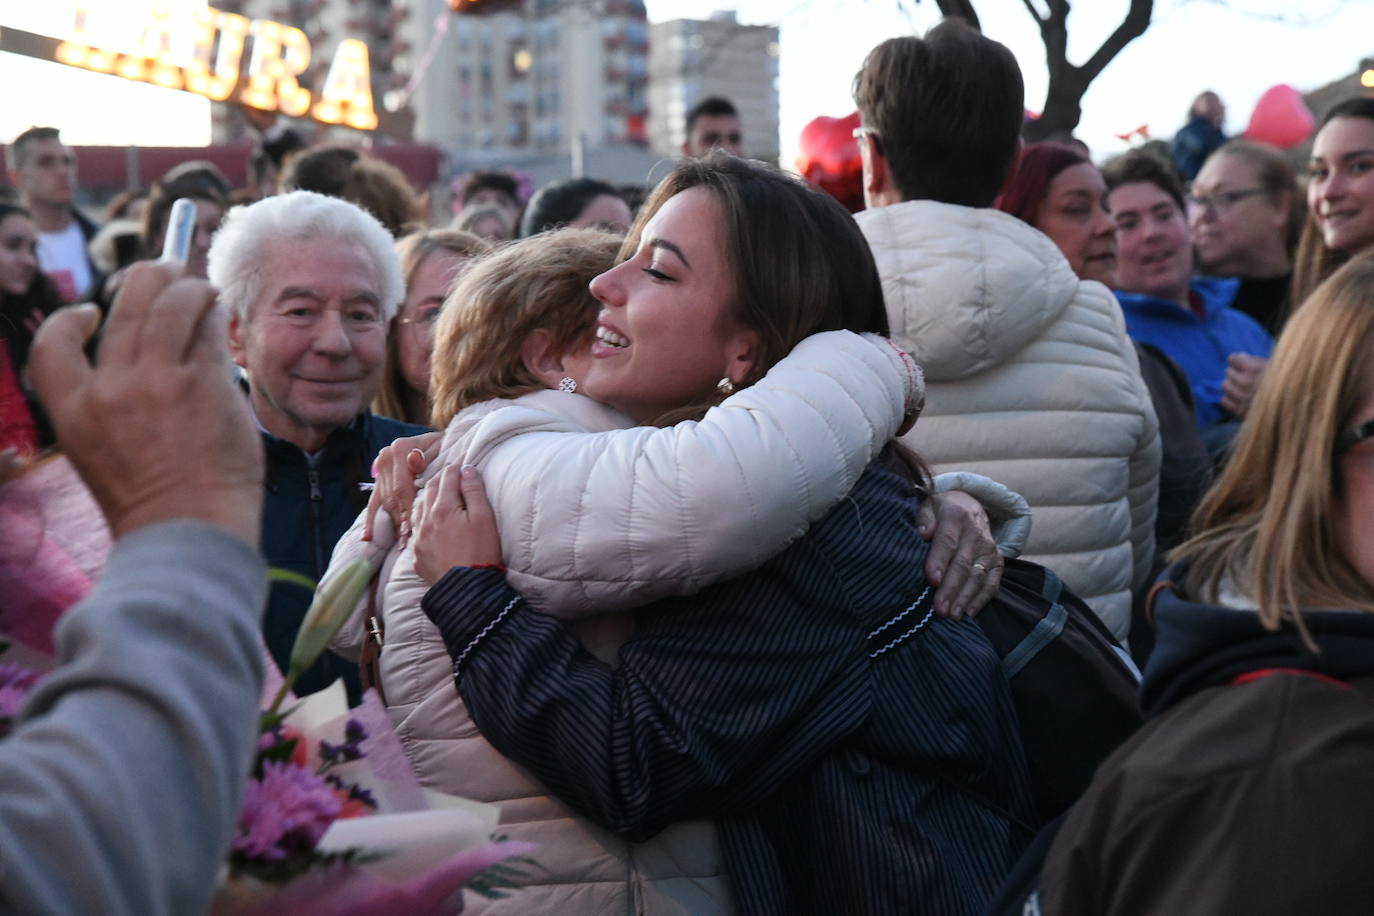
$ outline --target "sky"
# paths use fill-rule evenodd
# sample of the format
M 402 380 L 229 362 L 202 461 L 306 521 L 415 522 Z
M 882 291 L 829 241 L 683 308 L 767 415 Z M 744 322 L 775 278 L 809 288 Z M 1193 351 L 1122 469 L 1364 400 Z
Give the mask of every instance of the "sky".
M 1258 96 L 1274 84 L 1287 83 L 1305 92 L 1354 71 L 1362 57 L 1374 57 L 1374 0 L 1156 0 L 1152 27 L 1117 56 L 1085 95 L 1079 135 L 1100 159 L 1126 148 L 1115 136 L 1147 123 L 1154 136 L 1166 139 L 1182 124 L 1189 102 L 1203 88 L 1215 89 L 1228 106 L 1227 133 L 1243 132 Z M 939 18 L 932 0 L 719 0 L 645 0 L 651 21 L 705 17 L 715 8 L 735 9 L 741 23 L 780 26 L 780 117 L 783 166 L 792 165 L 801 128 L 816 115 L 842 116 L 853 110 L 849 86 L 868 49 L 889 37 L 922 32 Z M 78 144 L 202 145 L 209 141 L 209 103 L 187 94 L 86 73 L 74 68 L 0 53 L 0 84 L 6 87 L 5 105 L 0 106 L 0 138 L 9 138 L 36 122 L 61 126 L 66 141 Z M 1024 3 L 1043 4 L 1044 0 L 974 0 L 985 34 L 1009 46 L 1024 70 L 1028 108 L 1038 110 L 1046 85 L 1043 45 Z M 1123 18 L 1128 0 L 1077 0 L 1069 19 L 1071 61 L 1085 60 Z M 0 0 L 0 24 L 61 36 L 69 27 L 76 0 Z M 122 22 L 136 21 L 150 0 L 95 0 L 87 5 Z

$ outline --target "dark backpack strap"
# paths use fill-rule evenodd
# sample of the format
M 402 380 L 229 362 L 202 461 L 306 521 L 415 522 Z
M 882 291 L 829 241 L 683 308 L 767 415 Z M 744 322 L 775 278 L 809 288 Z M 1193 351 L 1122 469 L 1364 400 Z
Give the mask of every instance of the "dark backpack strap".
M 1045 568 L 1041 594 L 1051 606 L 1043 617 L 1020 642 L 1007 653 L 1002 661 L 1002 669 L 1005 677 L 1011 679 L 1044 648 L 1060 636 L 1068 619 L 1068 611 L 1059 601 L 1062 590 L 1062 583 L 1054 573 Z
M 362 690 L 374 689 L 383 705 L 387 705 L 380 677 L 380 657 L 384 636 L 384 624 L 377 598 L 380 581 L 380 569 L 374 575 L 369 583 L 367 591 L 367 606 L 363 621 L 364 634 L 362 648 L 359 659 L 359 674 Z
M 1026 916 L 1040 913 L 1039 898 L 1040 877 L 1049 852 L 1067 814 L 1062 814 L 1043 826 L 1010 869 L 999 891 L 984 912 L 986 916 Z

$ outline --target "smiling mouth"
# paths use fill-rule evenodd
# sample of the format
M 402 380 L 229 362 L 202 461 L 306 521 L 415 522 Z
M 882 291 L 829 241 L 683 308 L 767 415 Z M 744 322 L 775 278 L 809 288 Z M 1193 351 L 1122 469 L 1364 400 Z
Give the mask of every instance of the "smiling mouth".
M 596 338 L 607 346 L 614 348 L 624 348 L 629 346 L 631 341 L 614 331 L 604 325 L 598 325 L 595 332 Z

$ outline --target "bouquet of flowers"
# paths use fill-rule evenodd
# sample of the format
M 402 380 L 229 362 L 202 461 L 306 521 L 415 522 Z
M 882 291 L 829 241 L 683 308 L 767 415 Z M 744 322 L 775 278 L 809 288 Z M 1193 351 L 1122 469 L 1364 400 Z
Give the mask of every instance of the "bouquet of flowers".
M 424 789 L 415 778 L 382 704 L 370 690 L 359 707 L 348 709 L 342 684 L 293 702 L 290 684 L 318 658 L 330 639 L 348 617 L 373 570 L 361 560 L 317 594 L 297 637 L 286 678 L 280 678 L 271 664 L 258 747 L 225 874 L 212 913 L 406 914 L 460 912 L 464 887 L 487 896 L 502 896 L 511 879 L 522 873 L 510 861 L 526 863 L 530 844 L 493 839 L 499 809 Z
M 291 683 L 316 660 L 349 614 L 371 575 L 370 564 L 363 560 L 317 593 L 297 638 L 285 678 L 268 656 L 260 735 L 236 831 L 211 911 L 217 914 L 293 914 L 399 916 L 461 912 L 463 887 L 488 897 L 499 897 L 532 861 L 525 857 L 532 845 L 493 837 L 499 815 L 498 808 L 424 789 L 416 779 L 381 701 L 369 690 L 360 706 L 349 710 L 342 683 L 300 700 L 290 694 Z M 7 734 L 24 698 L 56 663 L 46 651 L 53 614 L 39 640 L 26 630 L 11 640 L 0 636 L 0 736 Z M 291 574 L 273 571 L 277 578 L 294 578 Z

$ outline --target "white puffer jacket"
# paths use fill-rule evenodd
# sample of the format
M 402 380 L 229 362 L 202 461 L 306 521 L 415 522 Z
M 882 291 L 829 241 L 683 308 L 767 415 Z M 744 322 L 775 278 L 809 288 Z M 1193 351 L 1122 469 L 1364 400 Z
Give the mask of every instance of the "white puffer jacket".
M 920 200 L 860 212 L 856 217 L 871 246 L 881 275 L 894 340 L 925 369 L 928 403 L 919 423 L 905 439 L 939 471 L 956 468 L 984 473 L 1022 494 L 1031 505 L 1033 521 L 1026 557 L 1051 568 L 1094 609 L 1118 638 L 1124 639 L 1129 628 L 1132 586 L 1144 586 L 1151 566 L 1160 455 L 1156 417 L 1117 303 L 1104 285 L 1079 280 L 1053 241 L 1027 224 L 1002 212 Z
M 634 625 L 632 614 L 590 615 L 593 611 L 634 608 L 670 594 L 683 595 L 760 565 L 791 542 L 848 493 L 865 467 L 901 425 L 905 404 L 920 401 L 920 373 L 883 338 L 831 331 L 805 340 L 756 384 L 732 396 L 700 420 L 663 429 L 629 426 L 631 421 L 586 397 L 550 391 L 471 406 L 446 429 L 440 456 L 424 479 L 453 461 L 480 467 L 500 528 L 510 580 L 538 608 L 571 619 L 586 647 L 610 664 Z M 629 844 L 578 816 L 482 739 L 457 693 L 445 644 L 419 606 L 427 585 L 415 574 L 412 550 L 392 550 L 383 565 L 379 599 L 386 628 L 380 676 L 393 723 L 419 778 L 429 787 L 502 805 L 501 834 L 538 843 L 538 864 L 518 893 L 500 902 L 468 896 L 469 911 L 480 913 L 725 913 L 733 911 L 712 823 L 680 822 L 645 844 Z M 331 573 L 371 547 L 360 542 L 361 518 L 335 548 Z M 363 624 L 346 625 L 335 650 L 356 657 Z

